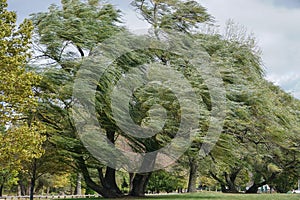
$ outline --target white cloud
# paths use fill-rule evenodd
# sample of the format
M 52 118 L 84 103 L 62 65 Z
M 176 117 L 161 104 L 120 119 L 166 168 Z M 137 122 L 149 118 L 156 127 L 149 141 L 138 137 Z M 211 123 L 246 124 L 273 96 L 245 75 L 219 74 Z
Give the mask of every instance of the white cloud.
M 249 31 L 254 33 L 263 52 L 263 59 L 266 69 L 268 79 L 278 84 L 286 90 L 291 91 L 300 98 L 299 92 L 300 74 L 300 36 L 300 26 L 298 26 L 300 17 L 300 6 L 291 8 L 291 5 L 299 5 L 295 1 L 288 4 L 284 3 L 288 1 L 276 0 L 253 0 L 249 1 L 233 0 L 199 0 L 200 3 L 207 8 L 209 13 L 213 15 L 219 25 L 224 26 L 227 19 L 233 19 L 234 21 L 247 27 Z

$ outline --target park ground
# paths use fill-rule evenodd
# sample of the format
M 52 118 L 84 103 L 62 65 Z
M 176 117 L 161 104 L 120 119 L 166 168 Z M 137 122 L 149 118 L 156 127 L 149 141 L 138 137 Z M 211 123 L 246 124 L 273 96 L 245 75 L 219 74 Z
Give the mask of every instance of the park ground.
M 133 200 L 131 199 L 138 200 L 300 200 L 300 194 L 227 194 L 211 192 L 198 192 L 200 193 L 190 194 L 176 194 L 164 195 L 166 194 L 158 195 L 150 195 L 143 198 L 127 198 L 125 197 L 121 199 L 129 200 Z M 95 200 L 106 200 L 102 198 L 97 198 L 93 199 Z M 76 199 L 79 200 L 88 200 L 86 199 Z

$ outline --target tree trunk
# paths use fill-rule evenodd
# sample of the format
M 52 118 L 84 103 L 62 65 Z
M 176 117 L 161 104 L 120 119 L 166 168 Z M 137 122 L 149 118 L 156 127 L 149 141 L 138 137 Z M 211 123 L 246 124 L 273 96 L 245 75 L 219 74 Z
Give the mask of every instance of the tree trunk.
M 226 172 L 224 172 L 224 175 L 228 188 L 226 192 L 229 193 L 237 193 L 239 192 L 235 183 L 236 178 L 239 173 L 241 170 L 241 168 L 237 168 L 239 169 L 232 169 L 232 171 L 230 175 Z
M 78 171 L 77 175 L 76 186 L 75 192 L 76 190 L 76 195 L 81 195 L 81 188 L 82 190 L 81 185 L 81 175 Z
M 256 194 L 258 191 L 259 187 L 263 187 L 262 186 L 267 184 L 267 181 L 264 181 L 260 183 L 256 183 L 254 182 L 252 186 L 247 190 L 246 189 L 246 193 L 251 194 Z
M 102 169 L 98 169 L 99 178 L 101 184 L 97 184 L 95 181 L 94 182 L 90 176 L 88 169 L 83 158 L 84 157 L 79 157 L 77 161 L 78 166 L 81 170 L 84 179 L 87 186 L 98 193 L 105 198 L 113 198 L 122 197 L 123 195 L 121 191 L 118 188 L 115 182 L 115 170 L 111 169 L 107 169 L 107 174 L 105 179 L 103 176 Z
M 129 173 L 129 190 L 130 192 L 133 188 L 133 183 L 135 175 L 134 173 Z
M 210 174 L 212 178 L 219 182 L 221 186 L 221 192 L 224 193 L 228 193 L 228 190 L 226 186 L 227 186 L 227 183 L 220 178 L 215 174 L 213 172 L 209 171 Z
M 225 184 L 221 184 L 221 192 L 223 193 L 227 193 L 228 191 L 228 189 L 226 189 L 226 185 Z
M 198 165 L 194 159 L 191 159 L 189 163 L 190 170 L 189 175 L 188 187 L 188 191 L 186 192 L 191 193 L 197 192 L 196 186 L 197 184 L 198 167 Z
M 34 195 L 34 191 L 36 179 L 36 172 L 37 168 L 36 163 L 36 159 L 33 160 L 32 171 L 30 185 L 30 200 L 33 200 Z
M 132 190 L 130 190 L 129 195 L 130 196 L 137 197 L 141 197 L 145 196 L 147 185 L 148 183 L 153 170 L 154 170 L 155 163 L 157 155 L 157 153 L 155 154 L 145 154 L 142 164 L 140 168 L 143 171 L 147 171 L 147 173 L 135 174 L 132 184 Z
M 18 196 L 19 196 L 23 195 L 21 193 L 21 187 L 19 183 L 17 187 L 18 192 Z
M 34 192 L 35 182 L 35 178 L 33 177 L 31 178 L 30 191 L 30 200 L 33 200 L 34 196 Z
M 91 189 L 95 191 L 101 195 L 105 198 L 116 198 L 124 196 L 120 189 L 119 188 L 116 183 L 115 171 L 116 170 L 109 167 L 106 167 L 105 177 L 103 174 L 102 168 L 98 168 L 98 176 L 100 180 L 100 184 L 98 184 L 94 181 L 92 179 L 90 176 L 87 166 L 83 157 L 79 157 L 78 159 L 77 157 L 77 162 L 78 166 L 80 169 L 86 184 Z M 108 129 L 107 131 L 106 129 L 106 135 L 109 140 L 114 144 L 115 142 L 115 131 L 113 130 Z
M 0 197 L 4 196 L 3 195 L 3 191 L 4 185 L 2 183 L 0 186 Z
M 255 184 L 255 183 L 247 190 L 246 191 L 247 194 L 256 194 L 258 192 L 258 188 L 263 186 L 265 184 Z
M 223 178 L 219 178 L 216 174 L 212 173 L 211 171 L 209 172 L 212 178 L 213 178 L 220 183 L 221 187 L 221 191 L 224 193 L 238 193 L 239 191 L 235 183 L 237 176 L 241 170 L 243 168 L 232 168 L 231 171 L 231 173 L 229 174 L 226 172 L 223 173 Z
M 133 181 L 132 189 L 129 194 L 130 196 L 137 197 L 141 197 L 145 196 L 147 184 L 148 184 L 151 174 L 152 173 L 147 173 L 145 174 L 135 174 Z
M 20 182 L 21 196 L 25 196 L 27 194 L 28 190 L 27 191 L 25 185 L 21 182 Z
M 105 177 L 103 179 L 103 174 L 102 172 L 100 173 L 99 174 L 99 177 L 103 186 L 105 190 L 107 190 L 118 195 L 118 197 L 123 196 L 123 194 L 119 188 L 116 183 L 116 178 L 115 176 L 116 170 L 112 168 L 108 167 L 106 167 Z M 109 130 L 111 129 L 107 130 L 106 131 L 106 135 L 108 139 L 109 139 L 111 143 L 115 144 L 115 130 Z M 99 169 L 98 171 L 99 173 Z
M 256 193 L 258 192 L 258 188 L 263 186 L 264 185 L 269 184 L 267 183 L 273 182 L 271 181 L 277 177 L 275 176 L 279 173 L 271 173 L 273 174 L 269 177 L 264 177 L 265 181 L 264 181 L 260 183 L 255 183 L 254 181 L 253 185 L 245 192 L 251 194 Z
M 118 196 L 123 196 L 123 194 L 119 188 L 116 183 L 116 179 L 115 174 L 116 170 L 109 167 L 107 167 L 106 169 L 105 178 L 104 176 L 104 181 L 102 181 L 102 186 L 103 184 L 104 189 L 112 192 L 118 194 Z

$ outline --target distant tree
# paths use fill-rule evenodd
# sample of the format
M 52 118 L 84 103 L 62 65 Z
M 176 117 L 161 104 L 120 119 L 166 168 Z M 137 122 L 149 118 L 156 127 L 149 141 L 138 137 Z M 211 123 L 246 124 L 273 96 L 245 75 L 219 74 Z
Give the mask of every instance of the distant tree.
M 185 182 L 184 177 L 180 176 L 174 172 L 168 172 L 164 170 L 160 170 L 153 173 L 152 174 L 148 184 L 147 185 L 147 190 L 152 192 L 153 193 L 167 192 L 168 193 L 176 191 L 185 187 Z

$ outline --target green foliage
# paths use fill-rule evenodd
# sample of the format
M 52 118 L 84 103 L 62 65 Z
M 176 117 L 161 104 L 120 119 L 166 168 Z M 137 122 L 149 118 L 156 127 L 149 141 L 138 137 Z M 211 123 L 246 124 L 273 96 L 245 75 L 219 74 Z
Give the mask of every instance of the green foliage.
M 31 21 L 25 20 L 17 29 L 16 22 L 16 12 L 8 11 L 6 0 L 0 0 L 0 25 L 1 29 L 0 38 L 0 120 L 0 142 L 0 167 L 1 185 L 6 184 L 12 184 L 17 182 L 16 176 L 22 167 L 22 162 L 39 157 L 43 154 L 42 144 L 45 138 L 42 135 L 44 128 L 35 118 L 35 114 L 37 102 L 33 89 L 40 81 L 40 77 L 33 72 L 27 71 L 25 67 L 31 55 L 29 50 L 31 42 L 31 36 L 33 27 Z
M 221 186 L 235 192 L 239 186 L 245 186 L 251 176 L 254 185 L 269 184 L 282 193 L 292 189 L 296 180 L 300 175 L 299 144 L 300 102 L 265 79 L 259 52 L 255 44 L 255 39 L 230 22 L 225 36 L 199 33 L 197 28 L 202 25 L 212 23 L 213 19 L 197 1 L 162 0 L 136 0 L 131 3 L 136 10 L 153 28 L 152 37 L 159 40 L 163 38 L 173 44 L 179 41 L 165 30 L 169 29 L 181 32 L 191 38 L 208 53 L 205 58 L 219 71 L 225 87 L 227 106 L 223 130 L 219 140 L 215 147 L 206 158 L 200 160 L 199 151 L 203 142 L 203 138 L 209 126 L 214 126 L 209 122 L 213 103 L 207 83 L 190 61 L 188 56 L 184 57 L 158 49 L 150 49 L 134 51 L 121 56 L 112 63 L 103 76 L 97 81 L 96 104 L 97 116 L 100 124 L 105 130 L 111 141 L 118 145 L 123 140 L 130 144 L 128 148 L 136 152 L 145 153 L 160 149 L 174 139 L 181 123 L 180 103 L 173 91 L 155 84 L 145 84 L 134 91 L 129 103 L 130 116 L 136 125 L 144 127 L 151 126 L 154 130 L 162 127 L 160 116 L 152 113 L 166 114 L 166 122 L 161 131 L 151 138 L 134 138 L 126 134 L 116 123 L 111 108 L 112 92 L 116 83 L 129 72 L 144 64 L 154 63 L 158 70 L 153 73 L 163 79 L 162 84 L 167 82 L 162 76 L 165 69 L 169 68 L 183 75 L 193 87 L 197 100 L 189 103 L 187 110 L 193 116 L 201 115 L 197 122 L 199 129 L 189 130 L 197 135 L 189 151 L 178 163 L 185 168 L 189 160 L 200 166 L 199 170 L 208 183 L 213 184 L 217 181 Z M 0 0 L 0 26 L 3 30 L 0 34 L 0 128 L 0 176 L 2 182 L 12 183 L 16 181 L 15 177 L 22 164 L 25 171 L 30 171 L 33 158 L 39 164 L 38 173 L 43 179 L 51 178 L 52 184 L 58 187 L 67 184 L 67 175 L 60 177 L 57 172 L 66 166 L 59 162 L 70 162 L 72 167 L 79 168 L 84 172 L 85 180 L 95 187 L 104 188 L 103 164 L 94 159 L 79 140 L 74 124 L 69 113 L 76 100 L 72 97 L 73 82 L 80 67 L 83 63 L 93 64 L 96 54 L 101 52 L 101 43 L 124 28 L 120 26 L 120 12 L 111 5 L 97 0 L 82 1 L 78 0 L 62 0 L 62 7 L 52 5 L 47 12 L 32 15 L 34 30 L 34 49 L 37 62 L 30 65 L 41 77 L 24 69 L 30 54 L 29 49 L 31 40 L 32 22 L 27 19 L 16 29 L 16 14 L 6 10 L 7 5 L 5 0 Z M 184 186 L 182 174 L 162 170 L 152 173 L 148 187 L 149 191 L 172 191 Z M 111 45 L 109 53 L 114 56 L 123 49 L 130 40 Z M 48 141 L 54 146 L 44 146 L 45 154 L 39 159 L 43 152 L 41 145 L 43 141 L 42 132 L 46 132 Z M 182 82 L 178 81 L 176 92 L 189 93 L 189 88 L 180 88 Z M 129 36 L 137 38 L 136 42 L 143 44 L 147 42 L 128 32 Z M 120 183 L 126 189 L 127 180 L 122 179 Z M 190 49 L 190 44 L 180 44 L 186 49 Z M 133 76 L 132 81 L 145 81 Z M 198 104 L 200 113 L 195 113 L 195 108 Z M 133 48 L 139 44 L 135 43 L 128 46 Z M 121 101 L 127 97 L 120 94 Z M 116 113 L 121 113 L 125 110 L 119 109 Z M 108 158 L 115 155 L 107 154 Z
M 0 0 L 0 24 L 1 28 L 0 41 L 0 60 L 1 64 L 0 75 L 0 114 L 0 125 L 3 125 L 19 118 L 22 113 L 33 109 L 36 104 L 36 99 L 32 96 L 34 96 L 32 89 L 33 85 L 36 84 L 39 79 L 34 73 L 25 71 L 25 66 L 30 55 L 29 51 L 31 39 L 31 34 L 33 27 L 31 21 L 26 20 L 16 29 L 16 13 L 7 10 L 7 5 L 6 0 Z
M 169 0 L 165 1 L 157 0 L 135 0 L 131 3 L 134 6 L 138 13 L 140 13 L 144 19 L 156 29 L 158 28 L 163 29 L 168 29 L 187 33 L 198 27 L 199 24 L 206 22 L 212 22 L 212 17 L 207 13 L 205 8 L 200 5 L 195 1 L 191 1 Z
M 176 191 L 179 189 L 183 189 L 185 186 L 185 182 L 184 177 L 180 176 L 178 173 L 172 172 L 168 172 L 164 170 L 160 170 L 152 173 L 152 175 L 147 186 L 147 190 L 148 190 L 153 193 L 167 192 L 168 193 Z

